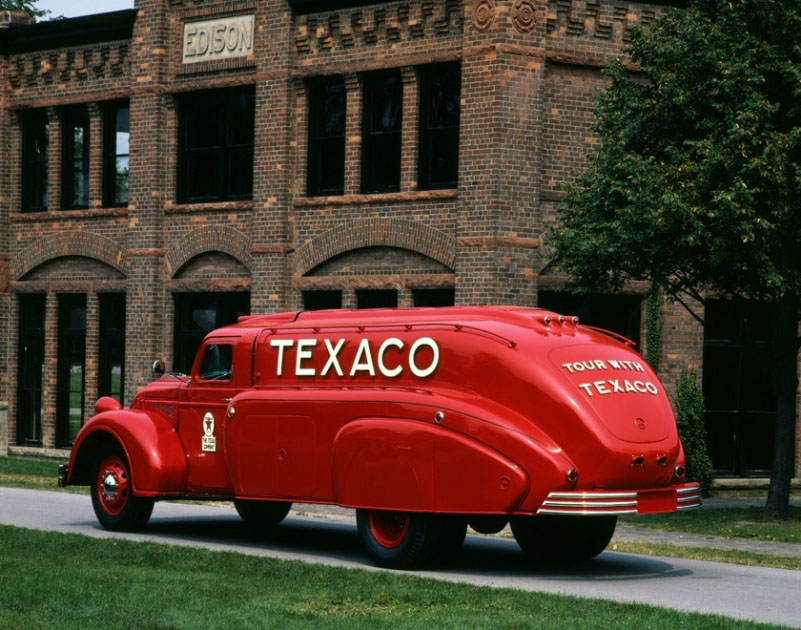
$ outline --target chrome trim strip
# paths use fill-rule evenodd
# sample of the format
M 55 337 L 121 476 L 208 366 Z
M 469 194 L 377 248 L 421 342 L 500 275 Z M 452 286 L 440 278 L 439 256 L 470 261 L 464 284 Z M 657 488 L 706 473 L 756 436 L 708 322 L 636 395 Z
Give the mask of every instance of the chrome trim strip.
M 682 495 L 692 493 L 699 493 L 701 488 L 699 483 L 695 485 L 690 487 L 681 488 L 676 490 L 677 494 Z
M 699 508 L 701 505 L 700 500 L 699 502 L 695 504 L 685 505 L 678 505 L 677 508 L 680 511 Z
M 618 499 L 637 498 L 637 492 L 621 492 L 617 493 L 603 492 L 551 492 L 548 496 L 549 499 L 591 499 L 595 498 L 602 499 Z
M 547 500 L 542 503 L 543 506 L 552 507 L 567 507 L 588 508 L 623 507 L 637 507 L 637 501 L 606 502 L 578 501 L 573 502 L 569 501 L 553 501 Z
M 683 503 L 695 501 L 699 501 L 699 503 L 701 499 L 700 495 L 691 495 L 693 496 L 679 497 L 677 500 L 678 503 Z
M 637 510 L 610 510 L 606 509 L 592 510 L 564 510 L 544 508 L 540 508 L 537 513 L 540 514 L 550 514 L 573 515 L 593 516 L 594 515 L 617 515 L 638 514 Z

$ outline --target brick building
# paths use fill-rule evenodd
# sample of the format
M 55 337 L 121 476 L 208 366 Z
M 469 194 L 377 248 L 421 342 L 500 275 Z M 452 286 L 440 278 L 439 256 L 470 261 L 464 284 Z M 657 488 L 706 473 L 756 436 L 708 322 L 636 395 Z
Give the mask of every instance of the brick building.
M 203 333 L 244 313 L 306 308 L 501 303 L 548 306 L 641 340 L 644 287 L 633 282 L 626 295 L 599 295 L 579 300 L 556 290 L 567 282 L 552 267 L 541 242 L 569 182 L 596 141 L 590 129 L 593 93 L 604 84 L 600 71 L 606 57 L 621 53 L 631 26 L 651 24 L 669 3 L 616 0 L 137 0 L 134 10 L 34 24 L 5 13 L 0 36 L 0 323 L 7 332 L 0 346 L 0 415 L 7 404 L 7 420 L 0 423 L 0 453 L 63 455 L 100 394 L 128 400 L 149 378 L 154 357 L 184 372 Z M 661 376 L 671 391 L 680 371 L 702 368 L 715 465 L 723 474 L 762 475 L 769 466 L 774 408 L 764 358 L 767 341 L 753 323 L 759 315 L 722 302 L 707 308 L 705 329 L 676 305 L 662 305 Z

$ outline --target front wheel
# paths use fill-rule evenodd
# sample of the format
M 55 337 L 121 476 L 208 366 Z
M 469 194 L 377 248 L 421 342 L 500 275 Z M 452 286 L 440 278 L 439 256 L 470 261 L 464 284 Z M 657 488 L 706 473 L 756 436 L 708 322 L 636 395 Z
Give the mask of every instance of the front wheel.
M 91 487 L 92 504 L 96 515 L 103 528 L 113 531 L 138 531 L 145 527 L 153 510 L 154 500 L 137 496 L 133 493 L 133 482 L 128 461 L 119 447 L 111 447 L 101 453 L 95 460 L 93 480 Z
M 587 561 L 601 553 L 608 545 L 615 531 L 617 516 L 564 516 L 542 515 L 540 516 L 523 516 L 513 517 L 510 521 L 511 529 L 518 544 L 532 559 L 542 562 L 562 564 L 573 564 Z

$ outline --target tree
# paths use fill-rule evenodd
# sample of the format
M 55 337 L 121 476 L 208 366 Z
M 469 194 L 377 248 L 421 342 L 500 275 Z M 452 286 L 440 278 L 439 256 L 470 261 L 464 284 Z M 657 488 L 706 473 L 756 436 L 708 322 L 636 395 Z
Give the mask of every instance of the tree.
M 35 6 L 38 0 L 0 0 L 0 10 L 24 12 L 34 18 L 40 18 L 49 14 L 50 10 L 41 9 Z
M 650 279 L 702 321 L 688 297 L 703 303 L 706 296 L 765 301 L 774 303 L 772 362 L 776 386 L 777 412 L 772 471 L 765 518 L 786 518 L 794 456 L 799 312 L 801 290 L 801 6 L 797 0 L 696 0 L 686 11 L 674 10 L 634 36 L 628 50 L 630 64 L 619 58 L 604 69 L 610 82 L 596 104 L 599 149 L 592 156 L 590 168 L 568 192 L 567 202 L 549 239 L 561 267 L 573 276 L 579 290 L 619 289 L 628 278 Z

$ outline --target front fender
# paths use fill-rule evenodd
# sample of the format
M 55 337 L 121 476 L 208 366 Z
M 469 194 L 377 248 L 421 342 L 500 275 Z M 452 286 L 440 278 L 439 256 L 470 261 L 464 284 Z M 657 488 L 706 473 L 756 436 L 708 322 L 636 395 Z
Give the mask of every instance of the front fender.
M 89 420 L 79 433 L 72 448 L 67 485 L 87 485 L 92 483 L 91 475 L 94 461 L 100 451 L 108 447 L 110 442 L 119 444 L 126 454 L 131 470 L 134 492 L 139 495 L 152 496 L 184 493 L 187 473 L 186 455 L 172 421 L 160 414 L 120 409 L 100 413 Z

